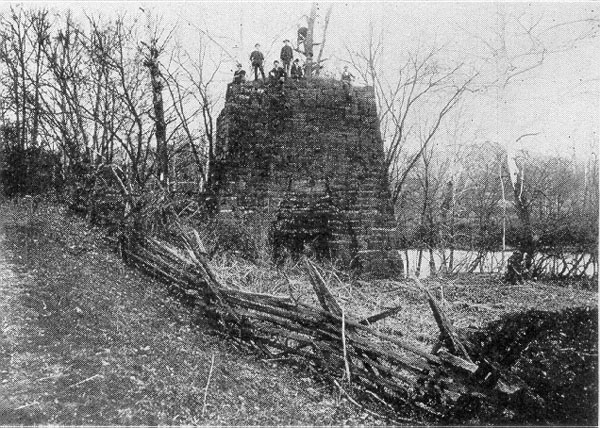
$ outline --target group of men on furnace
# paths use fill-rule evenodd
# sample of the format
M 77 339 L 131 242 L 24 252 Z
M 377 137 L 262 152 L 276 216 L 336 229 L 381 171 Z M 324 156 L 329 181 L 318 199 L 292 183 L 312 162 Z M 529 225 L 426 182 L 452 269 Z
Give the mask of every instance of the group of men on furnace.
M 269 81 L 273 83 L 278 82 L 283 82 L 286 78 L 290 77 L 297 80 L 304 76 L 304 71 L 298 59 L 293 60 L 293 49 L 288 39 L 286 39 L 280 53 L 281 66 L 279 61 L 275 60 L 273 64 L 273 69 L 268 72 Z M 263 80 L 266 80 L 264 68 L 264 56 L 260 49 L 260 45 L 257 43 L 250 56 L 250 60 L 256 81 L 258 78 L 259 71 Z M 246 79 L 246 72 L 242 69 L 242 65 L 238 63 L 237 69 L 234 73 L 234 83 L 243 83 Z
M 305 74 L 305 69 L 301 66 L 298 58 L 294 59 L 293 49 L 288 39 L 286 39 L 280 53 L 281 64 L 277 59 L 273 63 L 273 69 L 268 72 L 269 81 L 273 84 L 278 83 L 283 83 L 289 77 L 295 80 L 303 78 Z M 255 81 L 258 80 L 258 74 L 260 71 L 263 81 L 266 80 L 263 64 L 265 59 L 263 54 L 260 49 L 260 44 L 257 43 L 250 56 L 250 60 L 255 77 Z M 238 63 L 236 71 L 234 73 L 234 83 L 243 83 L 246 79 L 246 72 L 242 68 L 242 64 Z M 348 71 L 348 67 L 346 65 L 342 74 L 342 81 L 349 84 L 355 77 Z

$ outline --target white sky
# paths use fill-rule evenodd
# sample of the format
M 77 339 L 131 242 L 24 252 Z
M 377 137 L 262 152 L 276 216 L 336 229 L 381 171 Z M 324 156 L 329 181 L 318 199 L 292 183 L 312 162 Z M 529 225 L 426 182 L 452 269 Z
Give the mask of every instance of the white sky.
M 505 107 L 501 106 L 493 92 L 471 95 L 466 106 L 461 110 L 463 119 L 469 123 L 467 135 L 472 139 L 497 141 L 510 147 L 584 157 L 597 148 L 599 131 L 600 37 L 585 40 L 566 52 L 547 55 L 543 65 L 515 80 L 505 93 Z M 596 3 L 578 3 L 418 2 L 336 2 L 333 7 L 324 56 L 331 59 L 325 65 L 332 72 L 338 72 L 347 56 L 345 44 L 357 48 L 367 40 L 370 22 L 377 29 L 384 29 L 384 73 L 393 73 L 404 56 L 418 45 L 446 45 L 445 56 L 449 61 L 465 61 L 481 68 L 480 56 L 489 55 L 480 39 L 492 41 L 497 22 L 497 11 L 502 8 L 507 14 L 520 16 L 523 22 L 533 22 L 541 18 L 540 27 L 562 22 L 600 17 L 600 5 Z M 48 2 L 43 5 L 59 11 L 70 8 L 77 12 L 100 12 L 109 15 L 116 11 L 124 10 L 141 16 L 140 6 L 162 16 L 165 24 L 176 25 L 176 37 L 185 48 L 192 51 L 198 47 L 198 27 L 205 29 L 249 69 L 247 58 L 255 42 L 261 43 L 269 64 L 277 58 L 283 38 L 295 40 L 296 30 L 310 10 L 310 2 L 218 2 L 127 2 Z M 566 26 L 548 34 L 546 42 L 551 45 L 573 37 L 582 26 Z M 521 40 L 508 37 L 507 42 L 509 51 L 519 52 L 526 48 Z M 220 77 L 220 92 L 230 80 L 234 60 Z M 493 67 L 482 68 L 482 78 L 493 78 Z M 538 134 L 515 143 L 518 136 L 526 133 Z M 323 16 L 328 3 L 320 3 L 320 11 Z

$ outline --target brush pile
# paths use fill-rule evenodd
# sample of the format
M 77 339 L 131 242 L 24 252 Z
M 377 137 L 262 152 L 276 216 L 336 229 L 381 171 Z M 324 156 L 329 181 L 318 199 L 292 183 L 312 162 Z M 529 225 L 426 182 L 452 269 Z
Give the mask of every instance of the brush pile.
M 308 304 L 293 296 L 292 289 L 287 296 L 253 292 L 234 285 L 221 283 L 207 259 L 205 250 L 197 231 L 181 229 L 171 242 L 148 238 L 123 250 L 126 257 L 141 268 L 169 284 L 176 291 L 202 306 L 206 315 L 223 332 L 271 359 L 294 358 L 306 364 L 335 385 L 353 401 L 353 397 L 366 398 L 384 408 L 421 418 L 443 420 L 458 410 L 463 414 L 482 405 L 501 406 L 508 401 L 531 395 L 523 382 L 485 359 L 478 360 L 469 353 L 469 343 L 459 336 L 430 292 L 422 287 L 440 331 L 439 341 L 431 351 L 398 335 L 384 333 L 375 328 L 376 323 L 401 311 L 401 307 L 392 308 L 365 318 L 361 318 L 346 312 L 330 291 L 321 271 L 308 259 L 304 261 L 319 306 Z

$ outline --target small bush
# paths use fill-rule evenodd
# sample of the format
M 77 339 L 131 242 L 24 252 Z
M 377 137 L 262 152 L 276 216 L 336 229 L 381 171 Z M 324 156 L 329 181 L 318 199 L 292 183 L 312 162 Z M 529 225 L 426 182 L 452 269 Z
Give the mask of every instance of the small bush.
M 0 177 L 3 184 L 2 189 L 4 194 L 8 197 L 12 197 L 28 195 L 38 195 L 60 190 L 62 186 L 61 167 L 60 156 L 56 153 L 49 152 L 39 147 L 34 147 L 24 148 L 14 145 L 5 145 L 2 150 L 1 156 L 2 160 L 0 168 Z

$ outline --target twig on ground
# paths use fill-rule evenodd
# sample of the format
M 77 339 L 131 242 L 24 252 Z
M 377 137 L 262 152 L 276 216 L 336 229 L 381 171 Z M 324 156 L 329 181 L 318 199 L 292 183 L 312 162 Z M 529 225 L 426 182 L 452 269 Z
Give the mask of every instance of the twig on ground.
M 212 375 L 214 364 L 215 356 L 213 352 L 211 359 L 211 365 L 209 371 L 208 377 L 204 392 L 203 403 L 201 414 L 203 418 L 205 413 L 206 408 L 206 404 L 208 391 Z
M 95 374 L 95 375 L 69 386 L 68 388 L 71 388 L 87 382 L 96 378 L 104 378 L 104 376 L 100 374 Z
M 20 406 L 14 409 L 15 410 L 20 410 L 29 407 L 33 405 L 39 404 L 38 401 L 33 401 L 33 402 Z
M 342 334 L 343 352 L 346 374 L 348 383 L 352 382 L 351 381 L 351 376 L 349 364 L 347 354 L 346 335 L 345 332 L 346 328 L 345 323 L 345 312 L 343 307 L 341 307 L 342 325 Z
M 364 392 L 368 394 L 374 398 L 377 401 L 391 410 L 395 412 L 395 410 L 390 404 L 385 401 L 371 390 L 365 389 Z
M 261 359 L 261 361 L 268 362 L 288 361 L 292 360 L 291 359 L 290 357 L 273 357 L 271 358 L 265 358 Z
M 495 308 L 488 305 L 482 304 L 472 303 L 463 300 L 459 300 L 450 302 L 448 302 L 455 306 L 459 306 L 458 305 L 462 306 L 478 308 L 487 310 L 491 311 L 495 311 L 502 310 L 503 306 L 498 308 Z
M 36 380 L 33 382 L 36 382 L 44 380 L 52 379 L 60 377 L 65 375 L 65 373 L 60 373 L 58 374 L 52 375 L 43 377 Z

